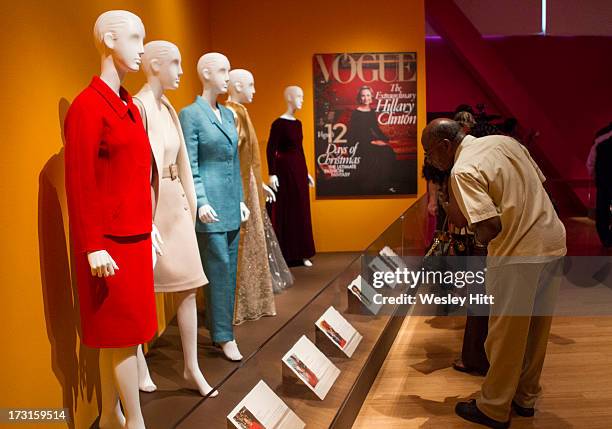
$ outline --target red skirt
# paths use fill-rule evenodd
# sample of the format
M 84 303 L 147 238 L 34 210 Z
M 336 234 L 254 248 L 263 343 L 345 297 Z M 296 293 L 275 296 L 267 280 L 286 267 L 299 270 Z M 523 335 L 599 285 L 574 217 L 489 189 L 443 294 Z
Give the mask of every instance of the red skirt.
M 157 329 L 156 307 L 154 289 L 152 259 L 152 246 L 150 234 L 128 237 L 104 237 L 104 248 L 111 256 L 119 267 L 114 276 L 100 278 L 92 275 L 86 254 L 76 255 L 76 269 L 81 321 L 82 342 L 89 347 L 100 348 L 120 348 L 142 344 L 152 339 Z

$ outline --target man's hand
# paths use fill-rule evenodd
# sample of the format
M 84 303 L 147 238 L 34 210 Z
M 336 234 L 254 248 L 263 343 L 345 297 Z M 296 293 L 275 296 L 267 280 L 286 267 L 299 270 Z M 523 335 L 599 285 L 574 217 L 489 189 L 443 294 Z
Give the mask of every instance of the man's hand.
M 217 215 L 215 211 L 211 205 L 207 204 L 205 204 L 198 209 L 198 216 L 201 222 L 206 223 L 211 223 L 218 222 L 219 220 Z
M 106 277 L 115 275 L 115 271 L 120 269 L 108 252 L 104 250 L 101 250 L 88 253 L 87 256 L 91 271 L 92 276 L 102 277 Z
M 276 192 L 278 192 L 279 185 L 279 181 L 278 176 L 274 175 L 270 175 L 272 176 L 269 176 L 269 186 Z
M 262 185 L 264 192 L 266 196 L 266 202 L 273 203 L 276 201 L 276 197 L 274 191 L 267 185 L 262 183 Z
M 241 222 L 245 222 L 249 219 L 250 213 L 250 211 L 244 202 L 240 202 L 240 208 L 241 218 Z

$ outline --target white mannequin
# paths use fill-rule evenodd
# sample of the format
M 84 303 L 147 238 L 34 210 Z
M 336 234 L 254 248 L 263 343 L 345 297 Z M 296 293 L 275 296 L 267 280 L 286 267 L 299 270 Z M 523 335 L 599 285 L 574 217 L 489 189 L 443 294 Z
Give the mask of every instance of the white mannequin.
M 138 386 L 138 374 L 136 352 L 136 346 L 121 348 L 104 348 L 100 350 L 101 412 L 99 424 L 100 429 L 113 428 L 142 429 L 145 425 L 140 406 Z M 144 27 L 139 17 L 128 11 L 116 10 L 103 13 L 96 21 L 93 32 L 96 46 L 101 58 L 101 70 L 100 77 L 118 96 L 121 83 L 128 72 L 135 72 L 140 69 L 141 57 L 144 52 L 143 43 L 145 35 Z M 119 268 L 109 253 L 105 249 L 88 253 L 88 259 L 91 269 L 92 275 L 100 277 L 112 276 Z M 152 239 L 155 252 L 162 254 L 158 244 L 159 236 L 157 230 L 153 227 Z M 125 417 L 121 410 L 121 403 L 125 412 Z
M 217 99 L 219 95 L 228 93 L 230 63 L 228 59 L 225 55 L 213 52 L 204 54 L 199 60 L 197 66 L 198 75 L 203 85 L 202 99 L 209 104 L 212 110 L 221 123 L 221 113 L 217 106 Z M 239 361 L 243 358 L 238 348 L 236 341 L 232 340 L 219 344 L 228 360 Z M 218 216 L 213 207 L 209 204 L 205 204 L 198 209 L 198 217 L 204 223 L 211 223 L 219 221 Z M 245 203 L 240 201 L 241 222 L 249 220 L 250 212 Z
M 279 117 L 289 120 L 296 120 L 295 113 L 298 110 L 302 109 L 304 95 L 303 90 L 298 86 L 287 86 L 284 91 L 284 96 L 287 106 L 286 112 Z M 278 187 L 280 186 L 278 176 L 274 175 L 269 175 L 269 185 L 274 191 L 278 191 Z M 308 175 L 308 183 L 310 187 L 314 187 L 315 181 L 309 173 Z M 304 266 L 311 267 L 313 263 L 308 259 L 304 259 L 303 262 Z
M 177 318 L 184 356 L 184 378 L 190 388 L 199 391 L 202 396 L 208 395 L 212 389 L 204 377 L 199 367 L 197 355 L 197 322 L 196 289 L 174 292 L 178 302 Z M 181 66 L 181 56 L 179 50 L 174 44 L 164 41 L 154 41 L 146 44 L 144 48 L 143 63 L 143 68 L 147 78 L 147 82 L 153 93 L 158 109 L 168 109 L 161 101 L 165 90 L 174 90 L 178 88 L 180 79 L 183 73 Z M 157 389 L 150 376 L 146 361 L 142 352 L 142 346 L 138 347 L 138 357 L 139 385 L 141 391 L 151 392 Z M 218 391 L 211 393 L 211 397 L 218 396 Z
M 247 70 L 241 69 L 230 70 L 229 77 L 229 94 L 228 101 L 244 104 L 250 104 L 253 100 L 255 92 L 255 86 L 253 74 Z M 275 193 L 269 186 L 264 183 L 261 183 L 268 202 L 275 202 L 276 200 Z M 236 116 L 235 111 L 234 114 Z

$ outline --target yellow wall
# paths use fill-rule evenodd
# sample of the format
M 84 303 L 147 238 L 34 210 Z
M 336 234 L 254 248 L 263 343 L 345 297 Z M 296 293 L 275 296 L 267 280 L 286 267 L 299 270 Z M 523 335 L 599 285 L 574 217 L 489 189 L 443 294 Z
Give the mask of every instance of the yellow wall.
M 0 359 L 0 407 L 69 407 L 75 411 L 75 428 L 87 428 L 97 415 L 98 382 L 97 352 L 80 346 L 75 328 L 79 324 L 64 237 L 67 226 L 63 188 L 63 166 L 60 118 L 75 95 L 100 71 L 91 33 L 95 19 L 102 11 L 120 8 L 133 11 L 144 20 L 148 40 L 163 39 L 175 42 L 181 49 L 185 73 L 179 90 L 169 95 L 177 110 L 190 103 L 201 88 L 194 70 L 198 57 L 209 48 L 227 53 L 234 66 L 251 69 L 257 78 L 257 100 L 250 108 L 264 149 L 270 122 L 284 110 L 281 92 L 288 83 L 299 83 L 306 92 L 305 108 L 299 115 L 305 125 L 305 147 L 310 170 L 314 171 L 313 160 L 311 56 L 316 52 L 371 51 L 418 51 L 419 129 L 425 124 L 424 21 L 423 2 L 393 0 L 379 3 L 351 1 L 242 1 L 214 2 L 209 8 L 204 0 L 50 1 L 13 1 L 3 5 L 0 23 L 4 33 L 2 68 L 4 75 L 2 114 L 4 122 L 2 137 L 3 158 L 0 173 L 2 208 L 0 212 L 0 294 L 2 337 Z M 314 231 L 319 251 L 361 249 L 411 204 L 412 199 L 313 201 Z M 142 86 L 143 76 L 129 76 L 125 85 L 133 94 Z
M 248 108 L 256 129 L 263 156 L 271 122 L 286 110 L 282 94 L 286 85 L 295 84 L 304 88 L 305 100 L 303 110 L 297 114 L 304 126 L 304 147 L 309 171 L 314 176 L 313 90 L 312 75 L 312 55 L 316 53 L 417 51 L 418 65 L 417 75 L 418 91 L 418 129 L 425 127 L 425 63 L 424 8 L 423 1 L 389 0 L 381 2 L 354 0 L 335 1 L 325 0 L 293 1 L 281 0 L 235 0 L 228 3 L 232 6 L 228 11 L 227 2 L 211 2 L 211 48 L 227 55 L 233 68 L 246 68 L 254 73 L 257 91 L 254 101 Z M 313 227 L 317 251 L 362 250 L 371 242 L 413 202 L 415 198 L 371 199 L 316 200 L 312 190 L 311 201 Z M 419 192 L 424 193 L 424 182 L 419 178 Z M 423 158 L 419 144 L 419 161 Z
M 0 249 L 0 324 L 2 331 L 0 362 L 0 407 L 70 407 L 76 409 L 76 427 L 88 428 L 97 415 L 97 352 L 80 347 L 74 327 L 78 322 L 71 286 L 64 236 L 68 224 L 62 218 L 63 168 L 60 114 L 71 100 L 88 84 L 92 76 L 99 73 L 99 60 L 92 41 L 92 29 L 97 15 L 109 9 L 129 9 L 142 18 L 146 28 L 147 40 L 162 38 L 175 42 L 181 49 L 186 70 L 194 70 L 198 56 L 208 49 L 208 12 L 205 3 L 193 0 L 101 1 L 4 1 L 0 18 L 5 37 L 2 58 L 3 82 L 1 115 L 3 119 L 2 147 L 0 233 L 2 245 Z M 201 88 L 195 73 L 187 73 L 179 90 L 169 96 L 178 107 L 187 104 Z M 135 93 L 144 82 L 143 74 L 128 77 L 126 87 Z

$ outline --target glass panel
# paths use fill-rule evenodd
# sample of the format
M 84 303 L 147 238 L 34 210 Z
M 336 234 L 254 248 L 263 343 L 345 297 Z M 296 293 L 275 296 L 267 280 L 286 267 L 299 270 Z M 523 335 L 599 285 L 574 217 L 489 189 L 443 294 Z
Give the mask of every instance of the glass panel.
M 329 427 L 341 408 L 348 407 L 347 397 L 358 387 L 357 382 L 364 377 L 375 377 L 377 368 L 372 359 L 381 359 L 377 351 L 388 349 L 394 338 L 393 329 L 399 329 L 402 317 L 394 317 L 394 308 L 386 306 L 375 315 L 349 291 L 348 287 L 360 274 L 368 277 L 368 265 L 386 246 L 399 256 L 423 254 L 426 243 L 425 234 L 427 217 L 425 198 L 421 198 L 407 210 L 361 253 L 345 255 L 347 266 L 325 286 L 309 294 L 297 289 L 300 284 L 278 296 L 277 304 L 288 296 L 292 300 L 303 299 L 303 305 L 288 315 L 283 315 L 280 307 L 276 317 L 248 323 L 244 329 L 271 330 L 264 340 L 250 346 L 242 363 L 233 363 L 219 359 L 209 360 L 210 347 L 200 344 L 200 360 L 203 372 L 208 378 L 214 364 L 221 366 L 213 369 L 218 378 L 209 380 L 221 392 L 218 397 L 209 399 L 192 395 L 184 396 L 178 400 L 167 392 L 152 399 L 146 394 L 142 403 L 149 429 L 165 427 L 226 427 L 226 416 L 260 380 L 264 380 L 309 427 Z M 342 372 L 323 402 L 304 386 L 283 380 L 283 366 L 281 358 L 304 334 L 321 349 Z M 332 305 L 364 338 L 350 359 L 326 342 L 327 338 L 316 335 L 315 321 Z M 154 347 L 151 353 L 152 360 L 158 359 L 157 364 L 169 364 L 168 352 L 161 353 Z M 310 273 L 314 275 L 321 266 L 318 257 Z M 285 317 L 287 321 L 279 325 L 279 318 Z M 164 409 L 163 416 L 155 412 L 160 408 Z M 182 356 L 175 353 L 174 357 L 180 362 Z M 159 408 L 159 401 L 167 402 L 165 406 Z M 386 292 L 385 295 L 395 295 L 396 291 Z M 241 338 L 241 342 L 249 343 Z

